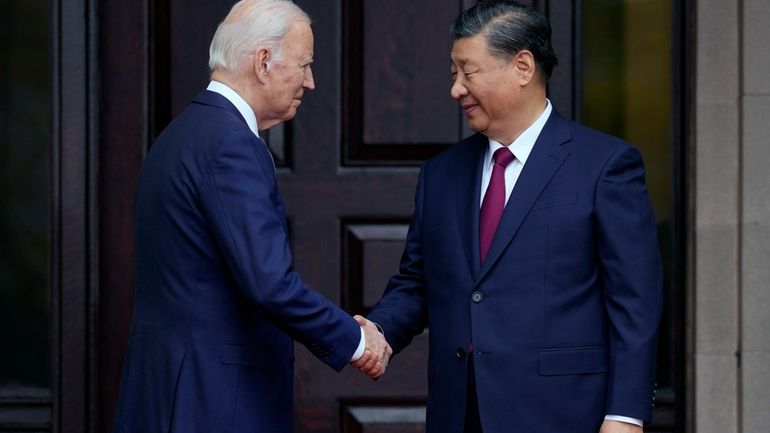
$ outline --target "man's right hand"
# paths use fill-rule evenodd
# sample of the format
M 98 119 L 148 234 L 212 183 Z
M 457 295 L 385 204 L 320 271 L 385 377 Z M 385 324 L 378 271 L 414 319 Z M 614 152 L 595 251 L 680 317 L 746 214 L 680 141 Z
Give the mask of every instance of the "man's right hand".
M 350 364 L 372 378 L 376 378 L 385 373 L 390 358 L 392 354 L 392 350 L 382 334 L 374 323 L 359 315 L 353 317 L 363 328 L 365 336 L 365 350 L 363 356 Z

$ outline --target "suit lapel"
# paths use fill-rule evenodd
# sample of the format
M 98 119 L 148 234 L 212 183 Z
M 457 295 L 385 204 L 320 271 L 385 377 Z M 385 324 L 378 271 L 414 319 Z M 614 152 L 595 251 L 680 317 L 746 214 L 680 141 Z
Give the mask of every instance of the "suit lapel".
M 564 119 L 554 110 L 544 128 L 539 136 L 510 196 L 486 259 L 482 265 L 477 281 L 481 281 L 513 239 L 530 210 L 545 187 L 569 154 L 561 145 L 571 139 L 568 122 Z M 475 224 L 478 231 L 478 216 Z
M 486 149 L 489 141 L 481 134 L 476 134 L 469 139 L 468 153 L 459 164 L 470 169 L 458 170 L 455 179 L 456 205 L 458 226 L 467 261 L 474 279 L 478 274 L 480 265 L 479 248 L 479 215 L 480 189 L 482 166 Z

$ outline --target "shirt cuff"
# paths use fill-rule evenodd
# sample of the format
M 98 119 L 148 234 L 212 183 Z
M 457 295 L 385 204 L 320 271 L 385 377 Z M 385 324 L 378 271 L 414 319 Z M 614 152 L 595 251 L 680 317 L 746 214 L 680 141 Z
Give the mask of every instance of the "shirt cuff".
M 356 361 L 362 357 L 365 349 L 365 335 L 363 327 L 360 327 L 361 333 L 360 341 L 358 346 L 351 359 L 351 363 Z
M 607 420 L 617 421 L 636 425 L 640 427 L 643 427 L 643 421 L 640 419 L 633 418 L 624 416 L 614 415 L 606 415 L 604 419 Z

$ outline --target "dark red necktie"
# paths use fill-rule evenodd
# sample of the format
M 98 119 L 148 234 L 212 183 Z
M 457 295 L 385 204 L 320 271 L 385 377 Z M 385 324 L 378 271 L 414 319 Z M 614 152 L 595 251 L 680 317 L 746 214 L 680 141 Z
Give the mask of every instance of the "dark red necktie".
M 516 158 L 507 147 L 502 147 L 495 151 L 493 156 L 494 164 L 489 184 L 482 202 L 479 225 L 480 233 L 479 239 L 481 264 L 483 263 L 487 255 L 505 207 L 505 196 L 506 194 L 504 169 Z

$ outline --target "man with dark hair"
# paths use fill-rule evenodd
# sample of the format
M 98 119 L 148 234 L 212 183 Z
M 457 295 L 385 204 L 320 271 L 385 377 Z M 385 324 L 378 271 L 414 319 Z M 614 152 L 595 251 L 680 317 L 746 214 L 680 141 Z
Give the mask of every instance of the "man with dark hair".
M 656 341 L 662 302 L 662 274 L 656 238 L 656 224 L 648 198 L 641 154 L 629 144 L 562 118 L 546 97 L 546 83 L 557 60 L 550 42 L 551 26 L 540 12 L 512 1 L 483 1 L 459 15 L 452 28 L 454 40 L 451 57 L 453 83 L 450 94 L 462 106 L 472 129 L 478 132 L 425 163 L 420 172 L 413 215 L 400 267 L 368 319 L 379 324 L 396 353 L 429 325 L 427 432 L 435 433 L 470 432 L 573 433 L 641 432 L 643 420 L 650 420 L 654 378 Z

